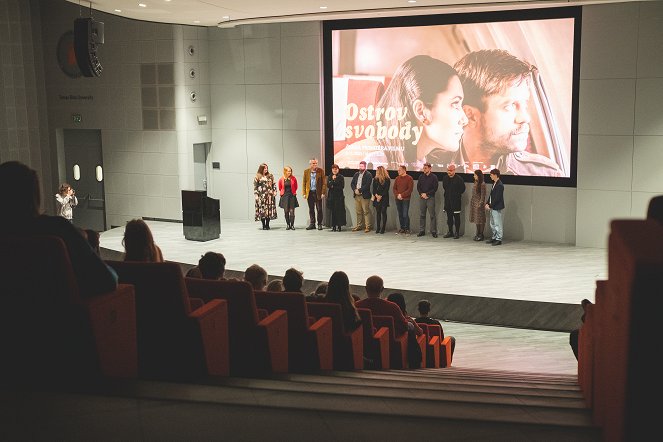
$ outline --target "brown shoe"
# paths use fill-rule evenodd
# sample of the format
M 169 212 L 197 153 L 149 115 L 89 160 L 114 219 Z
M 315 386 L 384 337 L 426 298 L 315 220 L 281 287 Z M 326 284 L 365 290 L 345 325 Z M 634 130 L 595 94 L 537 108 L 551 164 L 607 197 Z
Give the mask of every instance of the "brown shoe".
M 353 233 L 355 231 L 359 231 L 363 229 L 363 227 L 359 226 L 354 226 L 356 227 L 352 228 Z

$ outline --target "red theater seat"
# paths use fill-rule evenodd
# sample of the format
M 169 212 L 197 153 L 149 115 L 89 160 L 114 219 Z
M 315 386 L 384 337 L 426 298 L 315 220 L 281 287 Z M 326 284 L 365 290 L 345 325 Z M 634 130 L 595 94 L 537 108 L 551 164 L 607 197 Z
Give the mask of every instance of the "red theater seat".
M 436 326 L 432 324 L 430 329 L 429 324 L 423 323 L 417 323 L 423 329 L 426 345 L 426 352 L 424 353 L 426 356 L 422 362 L 422 366 L 429 368 L 440 368 L 440 336 L 434 333 L 433 328 Z
M 136 297 L 139 372 L 141 377 L 148 378 L 173 380 L 194 378 L 206 375 L 225 376 L 229 374 L 227 308 L 224 302 L 218 301 L 208 303 L 193 311 L 180 266 L 173 262 L 154 263 L 136 262 L 108 261 L 106 262 L 117 271 L 120 282 L 135 285 Z
M 0 384 L 35 383 L 55 379 L 59 385 L 68 380 L 95 378 L 101 375 L 113 377 L 135 377 L 137 373 L 136 318 L 134 291 L 133 286 L 122 284 L 113 292 L 96 296 L 87 296 L 79 291 L 66 246 L 60 238 L 53 236 L 33 236 L 29 237 L 0 237 L 0 306 L 0 347 L 2 354 L 0 365 Z
M 452 346 L 451 340 L 450 336 L 445 337 L 441 325 L 427 324 L 430 335 L 428 336 L 439 336 L 439 363 L 442 368 L 451 366 L 452 362 L 453 355 L 451 346 Z
M 385 370 L 390 369 L 389 336 L 390 330 L 386 327 L 376 328 L 373 321 L 372 310 L 358 307 L 358 311 L 361 316 L 364 334 L 364 352 L 366 356 L 374 361 L 377 368 Z
M 283 292 L 254 292 L 257 306 L 271 313 L 281 310 L 287 311 L 288 319 L 288 339 L 289 367 L 291 371 L 333 370 L 333 355 L 332 322 L 330 318 L 321 318 L 311 323 L 307 310 L 305 295 L 301 293 Z
M 231 374 L 235 376 L 258 375 L 270 372 L 281 373 L 288 372 L 289 349 L 288 344 L 288 316 L 285 310 L 277 310 L 260 320 L 253 288 L 248 282 L 233 280 L 208 280 L 189 278 L 185 278 L 187 288 L 191 294 L 200 298 L 207 302 L 220 299 L 225 300 L 228 304 L 230 354 Z
M 398 336 L 395 333 L 394 319 L 390 316 L 373 315 L 373 320 L 376 327 L 385 327 L 389 329 L 390 359 L 390 367 L 396 369 L 404 369 L 408 367 L 407 358 L 408 333 L 406 332 Z
M 363 328 L 361 325 L 352 332 L 346 333 L 343 328 L 343 322 L 341 308 L 338 304 L 322 302 L 307 302 L 308 314 L 318 319 L 326 317 L 331 318 L 333 331 L 334 365 L 334 369 L 339 370 L 359 370 L 363 369 L 363 358 L 364 354 L 363 343 Z

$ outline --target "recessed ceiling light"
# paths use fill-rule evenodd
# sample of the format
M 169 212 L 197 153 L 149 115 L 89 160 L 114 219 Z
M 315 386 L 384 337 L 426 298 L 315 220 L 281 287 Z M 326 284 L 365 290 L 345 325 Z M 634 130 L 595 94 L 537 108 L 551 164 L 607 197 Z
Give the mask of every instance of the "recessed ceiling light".
M 226 15 L 226 16 L 221 17 L 224 19 L 229 19 L 230 17 Z
M 114 11 L 119 13 L 123 11 L 120 9 L 115 9 Z
M 416 0 L 408 0 L 408 3 L 412 3 L 410 4 L 416 3 Z
M 147 7 L 147 5 L 142 3 L 139 3 L 138 5 L 139 7 L 143 7 L 143 8 Z
M 194 23 L 198 24 L 199 22 L 200 24 L 200 20 L 194 20 Z
M 326 9 L 329 7 L 325 6 L 320 6 L 320 9 Z

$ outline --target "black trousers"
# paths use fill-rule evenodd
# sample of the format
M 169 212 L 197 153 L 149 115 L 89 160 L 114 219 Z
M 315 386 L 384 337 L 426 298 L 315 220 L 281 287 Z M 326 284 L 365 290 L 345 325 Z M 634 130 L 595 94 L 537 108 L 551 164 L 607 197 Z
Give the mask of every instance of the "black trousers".
M 455 213 L 452 211 L 448 211 L 446 212 L 447 218 L 447 224 L 449 231 L 453 233 L 453 227 L 455 226 L 456 231 L 454 232 L 459 233 L 460 223 L 461 222 L 460 217 L 460 213 Z
M 310 191 L 308 195 L 307 201 L 309 209 L 309 216 L 310 224 L 316 224 L 316 210 L 317 212 L 317 224 L 322 226 L 323 219 L 322 200 L 318 200 L 315 191 Z

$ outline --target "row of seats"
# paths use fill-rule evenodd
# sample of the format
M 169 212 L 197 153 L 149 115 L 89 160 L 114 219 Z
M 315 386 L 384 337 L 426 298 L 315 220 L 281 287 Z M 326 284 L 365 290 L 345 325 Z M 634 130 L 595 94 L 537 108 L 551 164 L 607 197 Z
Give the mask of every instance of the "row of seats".
M 61 365 L 59 372 L 78 378 L 83 372 L 115 377 L 138 377 L 152 379 L 194 379 L 201 376 L 246 376 L 274 373 L 338 370 L 443 367 L 451 365 L 450 337 L 444 338 L 440 326 L 422 324 L 425 333 L 416 339 L 424 357 L 420 367 L 407 367 L 407 334 L 396 336 L 392 317 L 373 316 L 369 309 L 359 309 L 363 324 L 351 333 L 344 332 L 340 305 L 322 302 L 306 302 L 303 293 L 254 292 L 250 284 L 244 281 L 228 280 L 215 281 L 184 277 L 179 264 L 173 262 L 153 263 L 105 261 L 117 272 L 120 284 L 114 293 L 88 298 L 78 291 L 64 243 L 57 237 L 1 238 L 0 262 L 4 284 L 11 290 L 3 290 L 2 345 L 13 362 L 4 366 L 2 371 L 15 375 L 29 371 L 33 377 L 46 366 Z M 26 321 L 23 314 L 28 314 L 32 321 Z

